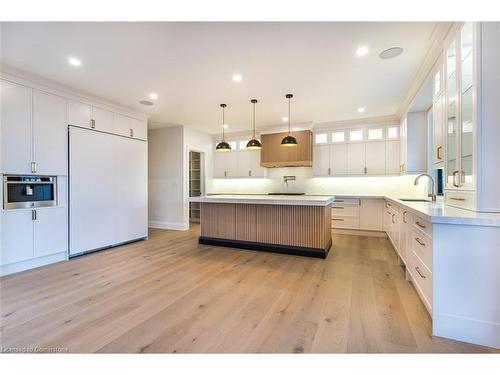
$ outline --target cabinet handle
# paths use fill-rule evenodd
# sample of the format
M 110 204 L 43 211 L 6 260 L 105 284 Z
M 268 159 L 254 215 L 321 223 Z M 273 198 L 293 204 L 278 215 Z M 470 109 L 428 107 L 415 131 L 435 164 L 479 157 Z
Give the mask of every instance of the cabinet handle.
M 336 200 L 334 201 L 335 203 L 340 202 L 345 202 L 342 200 Z
M 32 220 L 37 220 L 37 212 L 36 210 L 32 210 Z
M 415 269 L 419 275 L 420 277 L 425 279 L 426 277 L 426 276 L 422 274 L 419 267 L 417 266 L 416 265 Z
M 31 162 L 31 171 L 32 173 L 36 173 L 37 171 L 37 163 L 35 162 Z
M 338 218 L 332 218 L 332 221 L 344 221 L 344 219 Z
M 418 221 L 416 221 L 415 224 L 421 228 L 424 229 L 426 228 L 426 226 L 422 224 Z
M 406 217 L 407 211 L 404 211 L 403 214 L 403 222 L 406 223 L 407 223 Z
M 250 171 L 249 169 L 248 174 L 251 178 L 252 173 L 251 175 L 251 170 Z
M 395 223 L 394 219 L 395 215 L 395 214 L 392 214 L 391 220 L 394 225 Z
M 452 200 L 460 201 L 464 201 L 467 199 L 463 198 L 450 197 L 449 199 Z
M 224 171 L 224 177 L 227 177 L 227 171 Z
M 367 167 L 364 167 L 364 174 L 367 174 Z
M 132 129 L 129 129 L 129 131 L 130 137 L 134 137 L 134 129 L 130 128 Z
M 328 175 L 331 175 L 331 169 L 329 166 L 328 171 Z
M 437 155 L 436 155 L 438 160 L 442 160 L 441 152 L 442 148 L 442 146 L 438 146 L 437 149 Z
M 332 209 L 343 209 L 346 207 L 338 206 L 332 206 Z
M 417 236 L 415 239 L 416 242 L 420 244 L 420 245 L 425 247 L 426 246 L 425 243 L 423 243 Z
M 386 202 L 386 207 L 390 207 L 392 205 L 388 202 Z
M 456 177 L 460 172 L 457 170 L 456 169 L 453 173 L 453 186 L 458 187 L 459 187 L 459 184 L 456 183 Z
M 95 129 L 96 125 L 95 120 L 93 119 L 91 119 L 91 121 L 90 125 L 92 129 Z

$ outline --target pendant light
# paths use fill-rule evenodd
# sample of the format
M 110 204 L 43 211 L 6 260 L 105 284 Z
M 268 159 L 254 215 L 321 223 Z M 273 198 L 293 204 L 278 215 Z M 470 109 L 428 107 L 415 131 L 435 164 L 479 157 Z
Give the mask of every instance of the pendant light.
M 231 151 L 231 147 L 230 144 L 225 141 L 225 108 L 228 106 L 225 104 L 219 104 L 222 109 L 222 126 L 223 130 L 222 137 L 221 141 L 216 145 L 216 151 L 219 152 L 226 152 Z
M 253 105 L 253 134 L 252 139 L 247 142 L 246 148 L 252 150 L 259 149 L 263 148 L 260 142 L 256 137 L 255 118 L 255 106 L 257 102 L 257 100 L 252 98 L 251 102 Z
M 283 138 L 281 142 L 281 146 L 288 147 L 294 147 L 298 145 L 296 138 L 291 135 L 291 126 L 290 105 L 290 99 L 294 96 L 291 94 L 287 94 L 286 97 L 288 100 L 288 123 L 289 127 L 288 131 L 288 135 Z

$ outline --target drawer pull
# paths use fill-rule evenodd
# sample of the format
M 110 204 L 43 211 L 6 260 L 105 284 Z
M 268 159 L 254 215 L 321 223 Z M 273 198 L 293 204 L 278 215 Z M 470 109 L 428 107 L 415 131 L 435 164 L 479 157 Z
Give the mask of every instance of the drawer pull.
M 418 221 L 416 221 L 415 224 L 421 228 L 424 229 L 426 228 L 426 226 L 422 224 Z
M 394 224 L 395 224 L 395 219 L 394 221 L 395 214 L 392 214 L 391 222 Z
M 332 218 L 332 221 L 344 221 L 344 219 L 338 218 Z
M 407 211 L 404 211 L 403 214 L 403 222 L 406 223 L 407 223 L 406 217 Z
M 334 200 L 334 203 L 339 202 L 345 202 L 342 200 Z
M 459 201 L 464 201 L 467 199 L 463 198 L 450 197 L 449 199 Z
M 333 209 L 345 209 L 345 207 L 339 206 L 332 206 Z
M 437 155 L 436 155 L 438 160 L 442 160 L 441 152 L 442 148 L 442 146 L 438 146 L 437 149 Z
M 420 244 L 420 245 L 425 247 L 425 243 L 424 243 L 417 237 L 416 239 L 415 237 L 415 241 Z
M 417 266 L 416 265 L 415 269 L 419 275 L 420 277 L 425 279 L 426 277 L 426 276 L 422 274 L 419 267 Z
M 97 128 L 96 127 L 96 123 L 94 119 L 91 119 L 90 127 L 93 129 Z

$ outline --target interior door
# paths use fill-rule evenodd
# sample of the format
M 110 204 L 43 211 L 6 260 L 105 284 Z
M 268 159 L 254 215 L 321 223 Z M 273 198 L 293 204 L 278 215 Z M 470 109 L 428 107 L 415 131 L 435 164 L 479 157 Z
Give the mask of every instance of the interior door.
M 117 136 L 80 128 L 70 127 L 69 156 L 70 154 L 69 185 L 70 209 L 70 255 L 73 255 L 112 245 L 114 237 L 113 231 L 114 225 L 114 200 L 115 194 L 113 180 L 113 139 Z
M 125 242 L 140 238 L 147 237 L 147 162 L 147 143 L 143 141 L 115 136 L 113 139 L 113 199 L 113 244 Z
M 386 155 L 385 146 L 386 148 L 385 141 L 377 141 L 373 142 L 366 142 L 366 163 L 365 161 L 366 168 L 366 174 L 371 175 L 384 175 L 386 172 L 386 160 L 385 153 Z
M 365 175 L 365 143 L 349 143 L 348 146 L 348 175 Z
M 33 90 L 33 128 L 34 160 L 37 164 L 37 173 L 44 175 L 67 175 L 67 103 L 65 99 L 61 97 L 36 90 Z
M 32 90 L 23 86 L 2 81 L 0 86 L 1 92 L 1 149 L 2 163 L 1 170 L 4 173 L 17 174 L 31 174 L 32 148 L 31 96 Z

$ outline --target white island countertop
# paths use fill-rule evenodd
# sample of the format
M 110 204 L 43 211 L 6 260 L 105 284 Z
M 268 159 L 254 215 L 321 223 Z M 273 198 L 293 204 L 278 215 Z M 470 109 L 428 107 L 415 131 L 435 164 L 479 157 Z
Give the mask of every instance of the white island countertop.
M 313 195 L 224 195 L 213 195 L 194 197 L 189 198 L 189 202 L 214 203 L 250 204 L 277 205 L 315 206 L 327 206 L 333 203 L 335 199 L 335 196 Z

